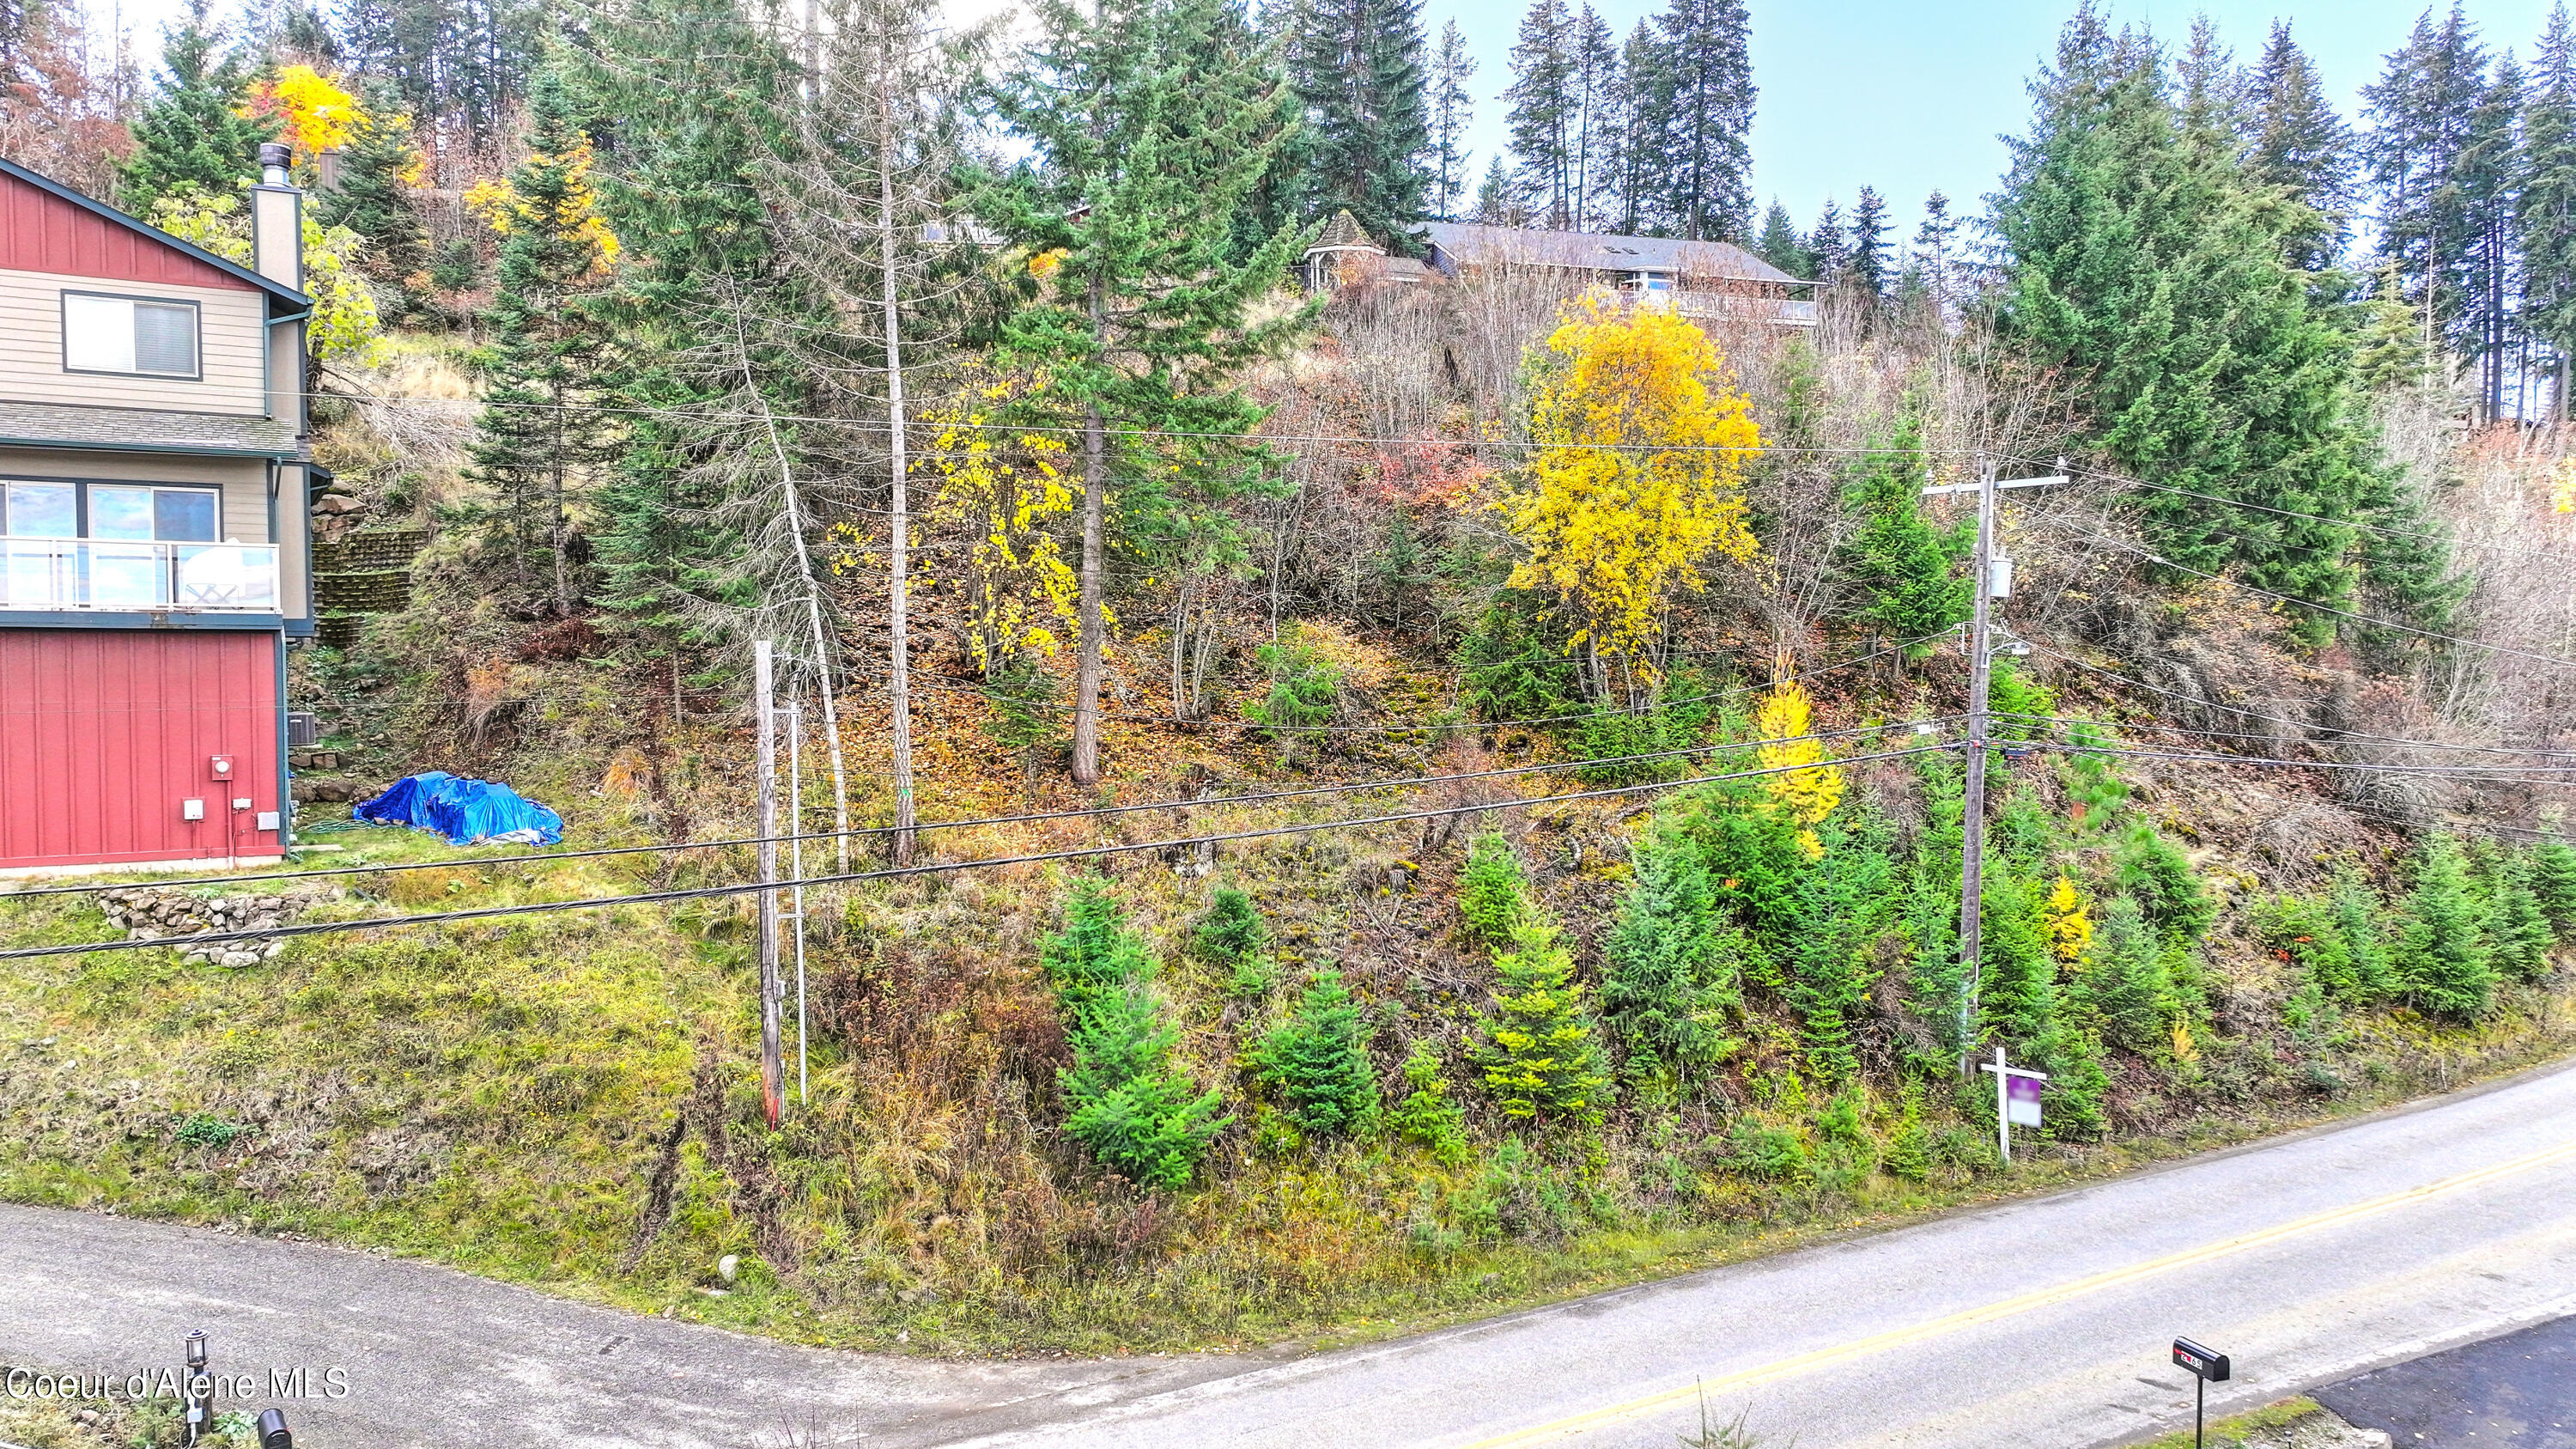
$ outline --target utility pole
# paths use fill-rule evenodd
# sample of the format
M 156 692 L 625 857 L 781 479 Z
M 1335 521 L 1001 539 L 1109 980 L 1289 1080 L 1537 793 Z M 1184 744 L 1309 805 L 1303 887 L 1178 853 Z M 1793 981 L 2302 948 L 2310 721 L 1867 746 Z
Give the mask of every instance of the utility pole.
M 778 943 L 779 909 L 775 885 L 777 878 L 777 807 L 772 642 L 764 639 L 754 642 L 756 707 L 758 736 L 757 761 L 758 865 L 763 888 L 759 894 L 762 1085 L 767 1119 L 773 1130 L 781 1123 L 783 1075 L 781 1016 L 781 979 Z
M 789 817 L 791 893 L 796 985 L 800 1108 L 809 1101 L 807 1038 L 807 1009 L 805 868 L 802 861 L 803 823 L 801 804 L 801 690 L 791 696 L 789 704 Z
M 1977 482 L 1925 487 L 1925 497 L 1974 491 L 1978 499 L 1976 540 L 1972 556 L 1973 603 L 1967 643 L 1971 669 L 1966 735 L 1966 771 L 1963 803 L 1962 878 L 1959 934 L 1962 974 L 1957 1025 L 1961 1049 L 1960 1068 L 1963 1077 L 1973 1077 L 1977 1007 L 1981 970 L 1981 902 L 1984 813 L 1992 655 L 1992 602 L 2010 593 L 2010 563 L 1998 554 L 1994 538 L 1998 490 L 2067 483 L 2062 457 L 2058 475 L 1998 482 L 1992 461 L 1982 453 L 1976 458 Z

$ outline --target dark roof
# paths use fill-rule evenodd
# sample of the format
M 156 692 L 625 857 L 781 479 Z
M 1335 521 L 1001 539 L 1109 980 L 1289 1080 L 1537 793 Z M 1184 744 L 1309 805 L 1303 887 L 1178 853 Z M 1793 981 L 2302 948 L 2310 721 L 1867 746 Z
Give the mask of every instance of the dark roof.
M 1344 209 L 1337 211 L 1308 250 L 1365 248 L 1384 252 L 1385 248 L 1368 237 L 1349 210 Z
M 301 454 L 294 423 L 275 419 L 181 412 L 0 401 L 0 444 L 116 451 L 136 451 L 294 458 Z
M 1424 226 L 1431 244 L 1446 257 L 1465 265 L 1517 262 L 1524 264 L 1611 271 L 1670 271 L 1702 276 L 1777 283 L 1796 281 L 1789 274 L 1732 243 L 1513 228 L 1471 223 L 1431 222 Z
M 313 305 L 309 297 L 295 289 L 162 230 L 0 156 L 0 173 L 39 188 L 112 224 L 134 231 L 148 240 L 173 249 L 253 285 L 299 311 L 309 311 Z

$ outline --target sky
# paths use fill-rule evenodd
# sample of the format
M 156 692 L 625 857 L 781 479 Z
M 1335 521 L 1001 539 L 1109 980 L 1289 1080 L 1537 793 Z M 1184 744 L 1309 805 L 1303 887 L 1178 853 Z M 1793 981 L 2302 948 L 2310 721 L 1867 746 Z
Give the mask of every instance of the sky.
M 2075 0 L 1752 0 L 1752 42 L 1759 101 L 1752 143 L 1757 207 L 1777 196 L 1804 229 L 1830 195 L 1848 211 L 1859 186 L 1875 185 L 1890 202 L 1899 241 L 1911 238 L 1924 196 L 1938 188 L 1960 213 L 1975 213 L 2006 163 L 2000 134 L 2020 131 L 2028 119 L 2026 83 L 2046 55 Z M 2274 16 L 2287 17 L 2348 119 L 2358 118 L 2358 89 L 2379 75 L 2385 54 L 2399 47 L 2428 0 L 2108 0 L 2114 22 L 2141 22 L 2178 42 L 2196 14 L 2207 12 L 2242 63 L 2256 58 Z M 1423 0 L 1425 33 L 1435 38 L 1446 20 L 1457 19 L 1478 62 L 1469 186 L 1506 138 L 1503 90 L 1523 0 Z M 2552 0 L 2469 0 L 2468 11 L 2490 49 L 2512 48 L 2527 60 Z M 162 22 L 182 9 L 181 0 L 86 0 L 102 25 L 112 4 L 146 56 L 153 53 Z M 1591 0 L 1620 40 L 1665 0 Z M 1003 0 L 948 0 L 961 19 L 1002 9 Z

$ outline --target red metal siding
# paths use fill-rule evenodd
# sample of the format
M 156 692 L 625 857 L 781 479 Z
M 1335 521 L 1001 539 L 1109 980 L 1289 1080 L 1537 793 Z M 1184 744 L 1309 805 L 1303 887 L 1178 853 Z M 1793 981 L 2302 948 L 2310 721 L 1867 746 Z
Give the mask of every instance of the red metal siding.
M 252 285 L 170 245 L 108 220 L 5 173 L 0 173 L 0 268 L 116 280 L 254 290 Z
M 279 832 L 257 830 L 259 813 L 279 811 L 278 635 L 254 631 L 0 629 L 0 868 L 277 856 Z M 183 820 L 182 801 L 204 800 L 204 820 Z M 230 779 L 210 774 L 215 756 L 231 757 Z M 244 810 L 232 809 L 235 798 L 253 802 Z

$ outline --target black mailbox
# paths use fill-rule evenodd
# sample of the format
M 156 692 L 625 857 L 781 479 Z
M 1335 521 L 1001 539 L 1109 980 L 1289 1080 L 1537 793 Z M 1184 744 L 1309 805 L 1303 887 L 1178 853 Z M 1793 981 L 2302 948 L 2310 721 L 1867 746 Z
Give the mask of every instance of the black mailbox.
M 2225 1383 L 2230 1377 L 2229 1357 L 2184 1338 L 2176 1338 L 2172 1348 L 2172 1361 L 2177 1365 L 2185 1368 L 2204 1381 Z

